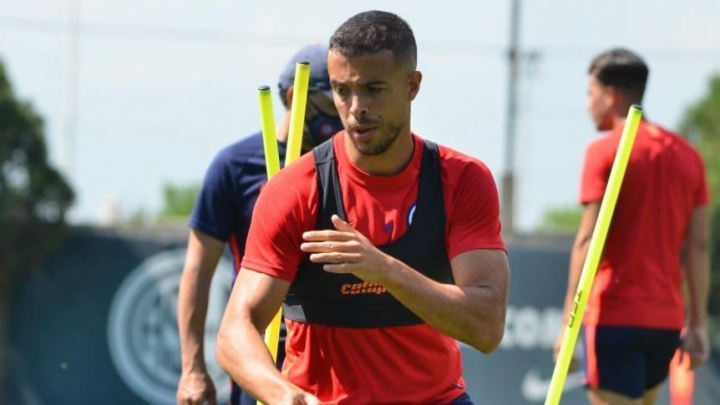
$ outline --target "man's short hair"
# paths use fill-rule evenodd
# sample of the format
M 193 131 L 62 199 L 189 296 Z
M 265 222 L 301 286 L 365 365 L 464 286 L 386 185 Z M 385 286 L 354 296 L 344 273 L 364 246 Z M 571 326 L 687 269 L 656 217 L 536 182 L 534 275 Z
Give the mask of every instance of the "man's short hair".
M 417 47 L 413 31 L 407 22 L 393 13 L 373 10 L 359 13 L 345 21 L 335 32 L 330 39 L 329 49 L 347 57 L 354 57 L 371 55 L 383 51 L 388 50 L 392 52 L 396 65 L 407 65 L 415 71 L 417 64 Z
M 594 58 L 590 65 L 588 73 L 592 75 L 601 83 L 606 86 L 614 87 L 633 102 L 638 102 L 642 101 L 649 73 L 649 69 L 646 63 L 636 54 L 624 48 L 615 48 L 604 52 Z

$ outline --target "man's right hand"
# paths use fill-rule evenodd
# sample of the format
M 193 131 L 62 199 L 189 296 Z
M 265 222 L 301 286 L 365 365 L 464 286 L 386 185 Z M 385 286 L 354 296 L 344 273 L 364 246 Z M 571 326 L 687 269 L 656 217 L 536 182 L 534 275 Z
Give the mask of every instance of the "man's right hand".
M 195 405 L 216 404 L 216 391 L 213 383 L 205 367 L 203 346 L 205 331 L 205 321 L 208 307 L 210 288 L 213 274 L 224 249 L 225 243 L 193 228 L 190 233 L 184 269 L 181 277 L 178 298 L 178 329 L 181 345 L 182 373 L 176 394 L 177 404 L 186 405 Z
M 562 345 L 562 343 L 564 332 L 564 326 L 556 339 L 556 340 L 553 346 L 553 358 L 554 362 L 557 362 Z M 578 371 L 582 369 L 581 360 L 573 352 L 569 366 L 568 373 L 572 373 Z M 566 323 L 564 321 L 563 325 Z
M 216 391 L 212 380 L 207 372 L 191 372 L 187 373 L 183 373 L 179 382 L 176 397 L 178 405 L 217 405 L 216 395 Z
M 286 394 L 277 405 L 322 405 L 318 398 L 302 390 L 298 389 L 299 390 Z
M 682 350 L 680 359 L 681 363 L 685 356 L 690 356 L 690 368 L 694 369 L 707 362 L 710 356 L 711 346 L 707 326 L 701 326 L 689 327 L 683 332 L 681 348 Z

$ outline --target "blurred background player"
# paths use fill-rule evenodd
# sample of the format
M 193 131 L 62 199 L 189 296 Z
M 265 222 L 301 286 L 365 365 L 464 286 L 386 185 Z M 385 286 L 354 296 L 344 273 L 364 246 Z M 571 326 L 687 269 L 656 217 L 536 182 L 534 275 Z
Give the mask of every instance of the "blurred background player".
M 681 348 L 691 359 L 692 368 L 708 360 L 710 350 L 706 318 L 709 282 L 708 223 L 708 192 L 703 161 L 691 144 L 678 135 L 644 119 L 640 124 L 585 314 L 582 339 L 585 347 L 586 386 L 591 404 L 653 404 L 657 400 L 660 385 L 667 377 L 670 362 L 681 342 L 681 330 L 686 327 Z M 580 202 L 584 207 L 581 223 L 571 254 L 568 286 L 564 314 L 569 313 L 628 111 L 631 104 L 642 104 L 649 68 L 640 57 L 627 49 L 611 49 L 596 57 L 589 68 L 588 109 L 597 129 L 608 133 L 590 143 L 586 149 L 580 187 Z M 687 284 L 688 300 L 687 317 L 683 297 L 683 269 Z M 562 337 L 562 332 L 555 345 L 556 357 Z
M 180 335 L 182 355 L 182 374 L 177 391 L 178 404 L 193 404 L 216 403 L 216 391 L 205 365 L 203 349 L 207 308 L 212 276 L 226 245 L 231 249 L 235 272 L 240 268 L 252 212 L 261 186 L 267 181 L 262 134 L 256 133 L 224 148 L 217 154 L 206 173 L 202 187 L 189 222 L 190 230 L 186 260 L 181 280 L 178 301 L 178 326 Z M 279 94 L 285 107 L 284 115 L 276 131 L 281 162 L 283 162 L 288 134 L 296 61 L 310 61 L 311 67 L 303 144 L 304 153 L 327 139 L 343 128 L 334 105 L 327 72 L 327 45 L 313 44 L 303 48 L 289 60 L 279 79 Z M 238 387 L 233 383 L 231 404 L 255 404 L 254 400 L 239 391 Z M 282 335 L 278 351 L 278 365 L 284 356 L 284 337 Z

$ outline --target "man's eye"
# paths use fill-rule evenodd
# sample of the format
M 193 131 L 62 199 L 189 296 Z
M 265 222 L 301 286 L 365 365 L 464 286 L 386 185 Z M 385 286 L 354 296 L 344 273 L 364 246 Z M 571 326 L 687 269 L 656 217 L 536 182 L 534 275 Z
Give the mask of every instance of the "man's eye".
M 378 93 L 382 91 L 384 89 L 381 87 L 376 87 L 372 86 L 374 87 L 369 87 L 369 91 L 372 93 Z

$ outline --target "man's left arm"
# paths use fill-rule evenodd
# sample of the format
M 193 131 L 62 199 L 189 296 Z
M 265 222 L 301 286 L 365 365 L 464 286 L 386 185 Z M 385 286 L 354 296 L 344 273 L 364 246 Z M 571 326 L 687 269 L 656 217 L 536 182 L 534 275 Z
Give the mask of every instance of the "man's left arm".
M 350 273 L 365 281 L 378 283 L 386 287 L 393 296 L 427 323 L 445 334 L 474 347 L 484 353 L 490 353 L 498 347 L 503 335 L 509 285 L 509 268 L 505 251 L 500 249 L 473 249 L 459 254 L 450 261 L 455 284 L 440 283 L 427 277 L 404 263 L 382 252 L 370 242 L 368 238 L 335 215 L 331 218 L 337 230 L 323 230 L 306 232 L 304 236 L 305 242 L 301 245 L 302 250 L 310 254 L 310 260 L 317 263 L 324 263 L 324 270 L 333 273 Z
M 567 288 L 563 308 L 563 313 L 562 323 L 553 347 L 553 357 L 556 361 L 562 345 L 563 337 L 575 299 L 577 288 L 588 251 L 591 239 L 599 213 L 600 202 L 592 202 L 584 205 L 580 225 L 571 252 L 570 257 Z M 580 364 L 578 359 L 574 358 L 569 367 L 571 372 L 576 370 Z
M 506 253 L 498 249 L 476 249 L 461 254 L 451 260 L 451 266 L 456 285 L 437 283 L 396 259 L 390 258 L 385 276 L 381 282 L 393 296 L 427 323 L 440 331 L 485 353 L 490 353 L 497 348 L 503 338 L 509 283 L 509 268 Z
M 509 285 L 509 267 L 500 232 L 499 205 L 497 190 L 491 173 L 484 164 L 470 162 L 455 172 L 454 183 L 445 189 L 453 196 L 445 200 L 448 219 L 446 236 L 447 249 L 455 284 L 445 284 L 434 281 L 400 261 L 380 251 L 363 235 L 335 215 L 332 219 L 336 230 L 311 231 L 304 235 L 303 251 L 310 253 L 310 260 L 317 263 L 325 263 L 325 271 L 339 273 L 351 273 L 363 280 L 381 284 L 399 301 L 434 328 L 485 353 L 495 351 L 503 337 Z

